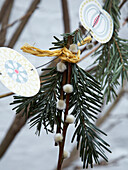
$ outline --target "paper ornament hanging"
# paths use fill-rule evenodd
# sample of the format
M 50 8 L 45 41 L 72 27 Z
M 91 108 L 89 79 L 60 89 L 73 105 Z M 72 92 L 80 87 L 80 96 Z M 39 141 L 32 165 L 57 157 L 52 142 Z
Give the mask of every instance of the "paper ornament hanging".
M 97 0 L 84 0 L 81 4 L 80 6 L 79 13 L 80 20 L 82 24 L 91 34 L 97 41 L 101 43 L 105 43 L 109 41 L 111 39 L 113 32 L 113 21 L 111 17 L 106 11 L 102 9 L 102 7 Z
M 33 96 L 37 94 L 40 88 L 40 82 L 38 74 L 36 69 L 35 68 L 26 58 L 16 51 L 12 49 L 4 47 L 0 47 L 0 79 L 3 84 L 9 89 L 13 92 L 19 95 L 27 97 Z

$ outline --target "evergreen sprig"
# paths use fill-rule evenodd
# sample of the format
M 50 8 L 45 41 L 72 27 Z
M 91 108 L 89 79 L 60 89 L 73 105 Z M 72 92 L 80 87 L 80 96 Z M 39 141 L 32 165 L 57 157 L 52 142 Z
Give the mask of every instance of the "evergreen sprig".
M 109 161 L 108 160 L 104 152 L 104 149 L 110 152 L 112 152 L 106 147 L 110 146 L 98 135 L 101 134 L 107 135 L 106 134 L 97 128 L 92 122 L 96 120 L 97 119 L 97 115 L 100 111 L 99 107 L 100 108 L 102 104 L 102 97 L 101 88 L 98 82 L 90 75 L 78 66 L 75 64 L 72 65 L 72 83 L 74 86 L 74 92 L 72 98 L 71 96 L 70 105 L 70 110 L 73 106 L 73 110 L 71 114 L 72 114 L 76 117 L 75 124 L 75 131 L 72 140 L 73 143 L 76 135 L 77 145 L 78 148 L 80 144 L 80 155 L 81 159 L 83 162 L 83 168 L 88 167 L 89 163 L 93 168 L 93 161 L 94 161 L 99 164 L 99 156 L 100 156 L 107 161 Z
M 53 36 L 56 41 L 57 42 L 53 42 L 51 43 L 55 46 L 51 48 L 50 49 L 50 50 L 62 48 L 67 46 L 68 44 L 68 40 L 69 36 L 72 37 L 72 43 L 74 44 L 78 44 L 76 43 L 80 42 L 80 44 L 83 39 L 82 34 L 80 29 L 79 29 L 75 30 L 75 31 L 71 33 L 65 33 L 60 35 L 64 38 L 61 40 L 55 36 Z
M 100 81 L 102 84 L 102 89 L 104 89 L 104 96 L 106 96 L 107 100 L 107 104 L 113 98 L 117 97 L 116 90 L 118 86 L 120 83 L 120 77 L 122 86 L 125 79 L 128 79 L 127 70 L 128 72 L 128 40 L 122 39 L 118 37 L 119 25 L 120 14 L 119 5 L 119 0 L 106 0 L 104 8 L 106 10 L 109 12 L 113 19 L 114 25 L 114 31 L 113 35 L 111 39 L 108 43 L 104 44 L 96 51 L 95 56 L 98 56 L 93 65 L 95 65 L 94 70 L 93 68 L 92 73 L 94 73 L 98 81 Z
M 102 104 L 102 96 L 100 84 L 89 74 L 86 72 L 76 64 L 71 64 L 72 71 L 71 78 L 71 83 L 73 86 L 73 93 L 69 99 L 69 111 L 75 118 L 75 131 L 72 138 L 73 143 L 76 135 L 77 145 L 78 148 L 80 143 L 80 156 L 83 162 L 83 168 L 89 165 L 93 166 L 93 161 L 99 164 L 99 158 L 100 156 L 107 161 L 107 158 L 104 152 L 104 149 L 110 152 L 108 148 L 109 145 L 98 135 L 101 134 L 107 135 L 97 128 L 93 123 L 97 118 L 98 113 L 100 112 L 100 108 Z M 29 115 L 32 116 L 30 123 L 30 127 L 37 126 L 37 131 L 39 135 L 41 130 L 42 124 L 47 133 L 49 132 L 53 133 L 57 124 L 59 125 L 58 115 L 62 114 L 63 112 L 56 108 L 56 100 L 60 98 L 60 94 L 63 77 L 63 74 L 57 71 L 55 66 L 54 68 L 41 69 L 49 71 L 41 77 L 41 87 L 39 92 L 36 96 L 29 98 L 23 97 L 19 97 L 15 96 L 15 101 L 11 104 L 18 104 L 15 108 L 17 113 L 23 109 L 25 110 L 24 114 L 27 114 L 29 110 Z M 61 124 L 64 124 L 63 120 L 61 120 Z M 64 99 L 66 97 L 64 94 Z
M 33 113 L 34 106 L 36 105 L 37 101 L 38 97 L 39 99 L 40 93 L 40 91 L 38 94 L 33 97 L 28 97 L 18 96 L 14 96 L 14 100 L 11 104 L 10 102 L 10 105 L 15 105 L 13 104 L 18 105 L 11 110 L 16 110 L 16 114 L 20 113 L 21 111 L 24 117 L 25 114 L 26 119 L 32 115 Z
M 107 135 L 94 125 L 94 123 L 101 108 L 103 98 L 102 96 L 100 84 L 90 74 L 86 72 L 76 64 L 65 63 L 67 68 L 67 70 L 63 73 L 58 72 L 56 67 L 50 68 L 42 69 L 42 71 L 47 70 L 47 73 L 41 76 L 41 87 L 39 92 L 36 96 L 29 98 L 19 97 L 15 97 L 13 104 L 18 104 L 15 108 L 17 113 L 23 109 L 27 112 L 29 108 L 29 113 L 32 117 L 30 121 L 30 127 L 37 126 L 37 131 L 40 135 L 42 124 L 47 133 L 49 132 L 53 133 L 57 124 L 57 133 L 61 131 L 64 136 L 62 143 L 63 145 L 59 144 L 59 145 L 62 150 L 61 155 L 63 154 L 64 145 L 66 132 L 68 125 L 66 121 L 66 117 L 69 113 L 75 116 L 75 131 L 72 138 L 72 142 L 76 139 L 78 148 L 80 144 L 80 156 L 83 163 L 83 169 L 86 165 L 87 168 L 89 165 L 93 166 L 93 162 L 99 163 L 99 157 L 101 157 L 107 161 L 108 160 L 103 150 L 111 151 L 108 149 L 109 145 L 100 137 L 100 133 L 101 134 Z M 68 48 L 70 44 L 74 43 L 76 44 L 82 40 L 80 30 L 77 30 L 72 33 L 63 34 L 63 40 L 60 41 L 57 37 L 54 38 L 58 41 L 54 44 L 56 49 L 65 46 Z M 66 82 L 70 82 L 73 87 L 73 91 L 72 95 L 66 94 L 63 90 L 63 86 Z M 63 95 L 63 100 L 67 99 L 66 100 L 66 109 L 60 110 L 56 107 L 57 100 L 61 100 L 61 95 Z M 64 121 L 63 118 L 63 113 L 64 114 Z M 65 80 L 65 83 L 62 81 Z
M 36 109 L 34 110 L 36 113 L 34 117 L 30 120 L 31 126 L 32 128 L 36 123 L 37 125 L 37 130 L 40 134 L 40 131 L 43 123 L 44 127 L 44 130 L 45 128 L 47 132 L 49 131 L 53 133 L 54 127 L 58 122 L 57 116 L 59 111 L 58 110 L 56 107 L 57 98 L 59 98 L 60 94 L 61 83 L 62 79 L 62 74 L 58 73 L 55 66 L 54 68 L 53 68 L 48 68 L 46 69 L 50 71 L 49 72 L 41 76 L 41 81 L 42 81 L 41 85 L 41 89 L 42 97 L 38 99 L 38 101 L 36 105 Z M 43 68 L 42 71 L 44 70 Z
M 40 90 L 38 94 L 34 96 L 29 98 L 20 96 L 14 96 L 14 102 L 10 104 L 17 104 L 17 106 L 12 110 L 17 109 L 15 113 L 19 113 L 22 109 L 24 109 L 23 114 L 27 114 L 27 116 L 33 116 L 30 121 L 30 127 L 37 126 L 37 131 L 39 135 L 42 125 L 44 125 L 44 129 L 45 129 L 47 133 L 48 131 L 53 132 L 54 128 L 54 127 L 58 122 L 57 115 L 59 111 L 56 109 L 56 105 L 57 97 L 59 97 L 60 93 L 60 89 L 61 85 L 60 84 L 62 80 L 62 74 L 60 74 L 56 71 L 56 67 L 52 67 L 54 68 L 50 68 L 42 69 L 43 72 L 45 70 L 49 71 L 45 74 L 41 76 L 41 86 Z

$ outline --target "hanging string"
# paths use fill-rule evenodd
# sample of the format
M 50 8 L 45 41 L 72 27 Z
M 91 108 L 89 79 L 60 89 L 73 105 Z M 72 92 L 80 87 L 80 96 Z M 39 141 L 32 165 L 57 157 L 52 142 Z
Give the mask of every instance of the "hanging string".
M 102 14 L 101 10 L 99 14 L 97 17 L 94 21 L 93 26 L 92 24 L 93 29 L 97 23 L 99 19 L 101 14 Z M 92 31 L 90 28 L 89 30 L 86 34 L 84 38 L 88 36 L 87 35 Z
M 38 69 L 45 66 L 45 65 L 49 64 L 57 59 L 59 57 L 57 57 L 48 62 L 44 64 L 37 67 L 35 68 Z M 32 68 L 31 71 L 33 70 Z

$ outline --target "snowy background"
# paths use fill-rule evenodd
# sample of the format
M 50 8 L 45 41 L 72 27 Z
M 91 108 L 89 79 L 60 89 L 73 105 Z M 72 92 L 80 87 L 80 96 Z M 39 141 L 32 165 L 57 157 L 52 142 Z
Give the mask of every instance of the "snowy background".
M 35 135 L 35 128 L 29 130 L 29 126 L 27 123 L 17 136 L 5 155 L 0 162 L 0 170 L 52 170 L 56 167 L 58 152 L 58 148 L 54 146 L 53 134 L 46 135 L 43 129 L 40 137 Z M 52 46 L 51 43 L 53 40 L 53 34 L 59 37 L 62 32 L 63 34 L 63 25 L 61 5 L 61 0 L 43 0 L 39 5 L 39 9 L 36 10 L 26 26 L 14 48 L 16 50 L 25 56 L 35 66 L 45 63 L 51 59 L 45 58 L 38 58 L 21 52 L 20 47 L 25 43 L 34 44 L 37 48 L 47 49 Z M 128 95 L 124 95 L 124 96 L 120 101 L 117 107 L 113 110 L 112 115 L 102 128 L 109 136 L 104 138 L 111 146 L 112 154 L 108 154 L 109 159 L 110 163 L 112 160 L 121 156 L 125 156 L 125 158 L 119 161 L 115 164 L 112 164 L 108 166 L 94 167 L 94 170 L 105 170 L 107 167 L 110 170 L 127 170 L 128 168 L 128 117 Z M 12 111 L 12 107 L 8 104 L 13 101 L 12 95 L 11 97 L 0 99 L 0 144 L 15 116 L 15 112 Z M 11 15 L 10 23 L 16 19 L 24 15 L 27 10 L 29 5 L 33 0 L 15 0 L 13 11 Z M 75 30 L 78 26 L 79 19 L 79 15 L 78 13 L 81 0 L 68 0 L 69 5 L 71 26 L 71 31 Z M 70 128 L 67 136 L 66 149 L 70 151 L 73 148 L 74 144 L 70 144 L 70 140 L 72 135 L 73 125 Z M 121 27 L 120 36 L 124 38 L 128 38 L 128 23 L 122 29 Z M 125 16 L 128 16 L 128 1 L 126 5 L 121 9 L 122 15 L 121 24 L 122 26 L 122 20 L 124 20 Z M 0 95 L 5 93 L 10 91 L 0 83 Z M 90 63 L 92 61 L 88 58 L 79 64 L 84 68 L 86 63 Z M 82 165 L 79 160 L 73 164 L 71 168 L 67 168 L 67 170 L 73 170 L 75 165 Z M 9 39 L 17 24 L 11 29 L 10 27 L 7 39 Z M 117 125 L 112 129 L 108 131 L 108 127 L 117 120 Z M 3 0 L 0 0 L 0 7 L 2 6 Z

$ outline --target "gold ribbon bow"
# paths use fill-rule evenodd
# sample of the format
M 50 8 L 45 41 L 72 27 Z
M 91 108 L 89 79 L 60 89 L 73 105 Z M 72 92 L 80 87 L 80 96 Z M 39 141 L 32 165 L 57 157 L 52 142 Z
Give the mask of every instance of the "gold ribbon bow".
M 72 63 L 77 63 L 80 59 L 80 51 L 79 49 L 76 55 L 65 47 L 61 48 L 63 49 L 51 51 L 49 50 L 42 50 L 32 46 L 28 44 L 25 45 L 20 48 L 25 52 L 28 53 L 35 55 L 39 57 L 49 56 L 49 57 L 53 56 L 57 56 L 58 57 L 62 60 Z M 89 36 L 87 37 L 79 43 L 76 45 L 80 46 L 85 44 L 91 41 L 93 39 Z

